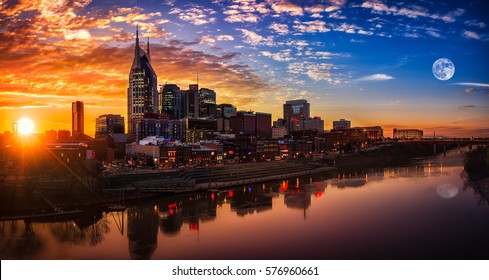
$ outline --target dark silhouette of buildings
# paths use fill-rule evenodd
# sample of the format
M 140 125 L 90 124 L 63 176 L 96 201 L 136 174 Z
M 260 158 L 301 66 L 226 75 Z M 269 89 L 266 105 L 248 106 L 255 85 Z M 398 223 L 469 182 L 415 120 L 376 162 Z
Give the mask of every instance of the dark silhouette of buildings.
M 199 93 L 198 84 L 190 84 L 189 86 L 189 90 L 182 91 L 182 95 L 183 109 L 184 117 L 189 118 L 199 118 L 200 116 L 200 98 Z

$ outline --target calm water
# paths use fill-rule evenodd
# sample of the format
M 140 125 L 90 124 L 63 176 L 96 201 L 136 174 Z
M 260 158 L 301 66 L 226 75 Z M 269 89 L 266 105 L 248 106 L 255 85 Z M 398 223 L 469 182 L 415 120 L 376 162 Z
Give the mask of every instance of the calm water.
M 14 221 L 0 222 L 0 259 L 211 259 L 458 259 L 489 259 L 489 207 L 484 199 L 477 195 L 461 176 L 463 170 L 460 151 L 451 151 L 444 156 L 416 161 L 407 166 L 374 170 L 366 170 L 350 174 L 340 174 L 334 178 L 303 178 L 225 190 L 215 193 L 208 192 L 162 199 L 130 207 L 123 213 L 89 212 L 76 220 L 35 222 Z

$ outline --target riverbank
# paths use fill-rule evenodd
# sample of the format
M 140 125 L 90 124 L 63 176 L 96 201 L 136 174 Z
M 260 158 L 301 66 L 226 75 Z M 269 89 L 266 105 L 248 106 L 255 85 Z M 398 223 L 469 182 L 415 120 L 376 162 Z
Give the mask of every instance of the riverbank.
M 478 193 L 489 205 L 489 146 L 480 146 L 467 152 L 464 158 L 464 169 L 469 180 L 475 192 Z
M 225 188 L 249 184 L 266 182 L 322 173 L 331 173 L 332 177 L 336 168 L 314 162 L 299 160 L 282 161 L 251 163 L 201 168 L 178 169 L 170 172 L 166 171 L 117 175 L 106 177 L 98 184 L 96 191 L 86 189 L 80 184 L 73 183 L 68 185 L 35 188 L 29 189 L 20 184 L 13 188 L 7 188 L 3 186 L 0 192 L 0 218 L 12 216 L 54 215 L 60 211 L 75 211 L 118 204 L 130 205 L 146 199 L 152 199 L 182 193 L 187 193 L 211 189 Z
M 123 190 L 151 193 L 178 193 L 189 192 L 214 188 L 221 188 L 254 183 L 259 183 L 314 174 L 334 172 L 335 168 L 321 163 L 305 160 L 292 160 L 290 161 L 279 161 L 252 163 L 183 169 L 170 172 L 160 172 L 130 175 L 130 174 L 109 176 L 105 180 L 104 192 L 125 189 Z
M 392 165 L 400 165 L 408 163 L 410 159 L 415 158 L 433 156 L 458 147 L 456 144 L 442 144 L 422 143 L 401 142 L 397 143 L 393 143 L 385 146 L 379 149 L 368 151 L 361 151 L 357 153 L 340 155 L 334 159 L 335 165 L 338 169 L 338 171 L 345 171 L 357 169 L 360 167 L 382 167 Z
M 119 204 L 123 191 L 125 204 L 155 197 L 211 189 L 223 188 L 285 179 L 316 174 L 329 174 L 333 177 L 335 171 L 341 172 L 366 167 L 380 167 L 408 163 L 410 158 L 431 156 L 448 150 L 457 146 L 447 144 L 434 146 L 428 143 L 408 143 L 389 144 L 378 149 L 351 154 L 338 156 L 334 158 L 321 160 L 306 159 L 264 162 L 229 165 L 180 169 L 168 171 L 137 172 L 126 174 L 116 174 L 102 178 L 94 189 L 89 189 L 76 182 L 69 182 L 59 187 L 35 187 L 29 190 L 20 185 L 16 187 L 10 187 L 3 186 L 0 195 L 0 216 L 24 214 L 29 214 L 43 210 L 55 211 L 59 208 L 65 211 L 88 208 L 97 205 Z M 336 168 L 331 166 L 335 164 Z

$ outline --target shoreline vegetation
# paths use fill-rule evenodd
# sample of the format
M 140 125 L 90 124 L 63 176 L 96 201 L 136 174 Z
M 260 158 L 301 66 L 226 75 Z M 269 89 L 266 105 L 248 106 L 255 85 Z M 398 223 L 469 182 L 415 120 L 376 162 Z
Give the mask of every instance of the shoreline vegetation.
M 480 146 L 467 152 L 464 157 L 464 165 L 465 175 L 468 179 L 465 187 L 472 187 L 481 199 L 481 203 L 489 204 L 489 145 Z
M 186 168 L 172 171 L 117 175 L 101 178 L 95 192 L 79 186 L 74 182 L 62 186 L 40 187 L 31 191 L 26 191 L 20 186 L 0 192 L 0 218 L 16 215 L 29 215 L 34 213 L 60 211 L 72 211 L 97 207 L 106 207 L 112 203 L 117 203 L 122 191 L 125 195 L 126 204 L 136 203 L 142 200 L 177 194 L 240 186 L 250 184 L 283 180 L 295 177 L 323 174 L 333 177 L 336 172 L 406 164 L 413 158 L 432 156 L 460 146 L 453 144 L 445 144 L 436 146 L 428 143 L 412 143 L 406 142 L 379 146 L 377 149 L 348 154 L 332 155 L 318 159 L 299 159 L 265 162 L 249 163 L 196 168 Z

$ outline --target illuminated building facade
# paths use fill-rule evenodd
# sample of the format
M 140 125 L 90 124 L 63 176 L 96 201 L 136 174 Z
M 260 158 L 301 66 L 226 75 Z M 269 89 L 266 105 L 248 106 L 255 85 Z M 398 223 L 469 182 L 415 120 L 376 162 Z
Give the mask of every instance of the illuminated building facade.
M 158 113 L 158 103 L 157 80 L 157 76 L 150 63 L 150 54 L 149 43 L 148 41 L 146 53 L 139 45 L 138 31 L 136 31 L 136 41 L 134 58 L 129 75 L 129 85 L 127 93 L 128 103 L 128 132 L 130 136 L 134 137 L 134 122 L 136 119 L 143 118 L 146 113 Z
M 295 100 L 287 101 L 283 106 L 283 118 L 288 131 L 289 132 L 293 131 L 298 129 L 298 124 L 300 120 L 306 120 L 310 118 L 310 105 L 304 98 L 299 100 Z
M 423 132 L 422 130 L 414 129 L 400 129 L 394 128 L 393 131 L 393 138 L 404 139 L 421 139 L 423 136 Z
M 200 113 L 200 117 L 216 117 L 217 113 L 216 98 L 216 92 L 213 90 L 207 89 L 202 87 L 199 91 Z
M 162 86 L 159 94 L 159 112 L 168 116 L 174 118 L 178 119 L 183 118 L 182 103 L 182 93 L 180 89 L 177 85 L 173 84 L 166 84 Z

